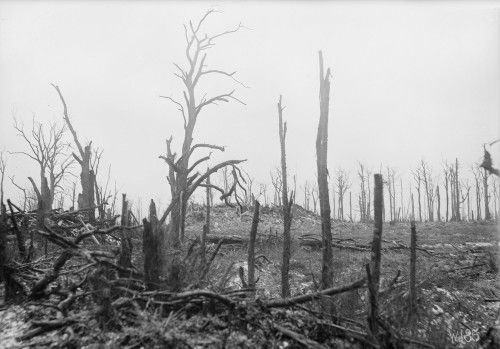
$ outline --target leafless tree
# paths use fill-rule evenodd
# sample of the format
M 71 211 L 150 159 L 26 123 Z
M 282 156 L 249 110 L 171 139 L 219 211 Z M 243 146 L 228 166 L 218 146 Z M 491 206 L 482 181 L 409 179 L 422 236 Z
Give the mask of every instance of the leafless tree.
M 476 202 L 476 220 L 478 221 L 482 220 L 482 212 L 481 208 L 482 192 L 483 188 L 481 186 L 481 172 L 482 170 L 477 163 L 471 167 L 471 171 L 473 174 L 475 182 Z
M 317 185 L 315 183 L 311 189 L 311 196 L 313 203 L 313 211 L 315 214 L 318 213 L 317 208 L 317 206 L 319 198 L 319 194 Z
M 4 206 L 4 180 L 7 163 L 7 161 L 3 149 L 0 153 L 0 201 L 0 205 Z
M 430 222 L 434 222 L 434 203 L 435 195 L 434 190 L 432 170 L 428 164 L 428 163 L 423 160 L 421 160 L 419 164 L 420 172 L 421 173 L 425 191 L 427 208 L 428 210 L 428 218 Z
M 281 163 L 282 191 L 282 199 L 283 205 L 282 207 L 284 220 L 283 225 L 284 223 L 283 238 L 284 236 L 282 259 L 282 268 L 281 279 L 282 289 L 281 294 L 283 298 L 290 297 L 289 273 L 291 250 L 291 235 L 290 231 L 291 227 L 292 217 L 291 209 L 293 204 L 294 196 L 293 190 L 289 195 L 287 176 L 288 178 L 286 160 L 286 142 L 285 144 L 287 129 L 287 123 L 283 121 L 283 117 L 282 115 L 284 107 L 282 105 L 282 97 L 280 96 L 277 106 L 278 110 L 279 132 Z
M 455 182 L 451 184 L 454 185 L 455 195 L 455 218 L 456 222 L 461 220 L 460 209 L 460 195 L 459 174 L 459 165 L 458 158 L 456 158 L 455 163 L 454 174 L 453 178 Z
M 41 209 L 46 210 L 52 208 L 53 201 L 57 190 L 62 190 L 61 183 L 69 168 L 73 162 L 69 153 L 70 149 L 70 145 L 64 140 L 65 133 L 67 129 L 65 125 L 60 126 L 51 122 L 48 132 L 43 128 L 41 123 L 35 121 L 33 116 L 31 131 L 27 132 L 24 129 L 24 124 L 14 119 L 14 127 L 17 131 L 19 136 L 25 141 L 29 148 L 28 152 L 20 151 L 16 151 L 11 153 L 24 155 L 34 160 L 38 163 L 39 169 L 40 186 L 38 187 L 34 180 L 30 179 L 36 193 L 40 195 L 37 199 L 41 202 Z
M 328 126 L 330 90 L 330 77 L 331 73 L 329 68 L 324 72 L 322 51 L 319 51 L 319 55 L 320 99 L 320 116 L 316 141 L 317 172 L 321 219 L 322 225 L 322 247 L 323 251 L 321 288 L 325 289 L 333 286 L 333 258 L 332 243 L 331 220 L 331 216 L 329 196 L 327 158 L 328 144 Z
M 450 174 L 450 170 L 449 165 L 446 161 L 443 165 L 444 180 L 444 184 L 446 200 L 446 209 L 445 207 L 446 213 L 446 222 L 450 221 L 449 220 L 449 192 Z
M 345 169 L 340 168 L 335 171 L 335 178 L 337 186 L 338 204 L 338 218 L 344 221 L 344 196 L 347 190 L 351 187 L 351 183 L 349 183 L 349 174 Z
M 180 158 L 176 158 L 177 154 L 173 152 L 171 147 L 172 137 L 167 140 L 167 156 L 159 156 L 169 165 L 169 173 L 168 178 L 170 186 L 172 201 L 159 222 L 160 226 L 165 222 L 167 215 L 171 214 L 169 234 L 175 246 L 183 239 L 184 233 L 186 206 L 189 198 L 199 185 L 203 183 L 208 176 L 228 166 L 233 168 L 233 184 L 229 190 L 232 195 L 235 191 L 237 181 L 235 176 L 239 176 L 240 171 L 234 167 L 245 160 L 230 160 L 211 167 L 209 171 L 200 177 L 195 170 L 198 165 L 210 159 L 210 154 L 195 161 L 191 164 L 190 160 L 195 150 L 205 149 L 224 151 L 224 147 L 210 144 L 193 144 L 193 134 L 198 117 L 203 110 L 212 105 L 233 100 L 245 104 L 234 96 L 234 90 L 209 97 L 205 94 L 198 102 L 199 91 L 198 86 L 208 76 L 218 75 L 227 77 L 242 85 L 235 77 L 236 72 L 228 72 L 217 69 L 206 69 L 207 51 L 215 46 L 216 42 L 221 38 L 235 32 L 242 28 L 241 24 L 233 29 L 211 35 L 201 33 L 202 28 L 207 18 L 218 11 L 210 10 L 196 23 L 191 22 L 184 26 L 184 31 L 186 43 L 185 55 L 188 63 L 186 69 L 174 63 L 177 73 L 173 74 L 183 82 L 184 86 L 182 102 L 170 96 L 159 96 L 167 99 L 177 106 L 184 121 L 184 136 Z M 245 181 L 241 176 L 240 180 Z
M 309 205 L 311 197 L 311 189 L 310 185 L 306 179 L 304 186 L 303 185 L 304 197 L 304 209 L 306 210 L 310 210 L 310 205 Z
M 422 217 L 421 198 L 421 189 L 422 175 L 419 167 L 417 167 L 417 169 L 413 171 L 412 170 L 414 180 L 416 184 L 415 190 L 416 188 L 417 192 L 418 208 L 419 217 L 419 221 L 422 222 Z
M 369 187 L 369 181 L 370 173 L 362 163 L 359 163 L 358 176 L 360 180 L 360 193 L 359 197 L 360 217 L 361 222 L 365 222 L 370 219 L 369 194 L 370 196 Z
M 494 206 L 494 210 L 495 220 L 498 220 L 498 213 L 499 215 L 498 208 L 498 202 L 500 197 L 499 192 L 500 187 L 499 182 L 499 177 L 493 177 L 492 184 L 493 198 Z
M 270 171 L 271 181 L 274 191 L 273 202 L 275 206 L 281 207 L 282 205 L 282 200 L 281 195 L 283 184 L 283 180 L 281 172 L 278 167 L 273 170 L 275 171 Z
M 71 133 L 75 144 L 79 152 L 79 156 L 73 152 L 73 157 L 79 164 L 81 168 L 80 178 L 81 182 L 82 192 L 79 196 L 79 207 L 88 210 L 88 215 L 90 223 L 94 223 L 95 219 L 95 207 L 94 202 L 95 191 L 94 189 L 95 175 L 91 168 L 92 142 L 89 142 L 84 148 L 81 144 L 69 117 L 67 106 L 64 98 L 60 89 L 57 85 L 52 84 L 59 96 L 63 106 L 63 118 Z
M 268 185 L 265 183 L 260 183 L 259 186 L 259 193 L 258 197 L 260 197 L 262 195 L 264 199 L 264 206 L 267 207 L 268 205 L 268 195 L 267 197 Z
M 470 220 L 470 212 L 471 214 L 470 207 L 470 194 L 471 186 L 468 179 L 466 179 L 464 183 L 463 181 L 461 184 L 462 191 L 466 194 L 462 193 L 462 199 L 465 203 L 465 200 L 467 200 L 467 220 L 471 221 Z
M 481 176 L 483 184 L 484 201 L 485 215 L 484 219 L 486 220 L 490 220 L 491 216 L 489 208 L 489 201 L 490 197 L 489 192 L 489 188 L 488 181 L 490 173 L 486 170 L 488 169 L 483 168 L 483 171 L 480 171 Z

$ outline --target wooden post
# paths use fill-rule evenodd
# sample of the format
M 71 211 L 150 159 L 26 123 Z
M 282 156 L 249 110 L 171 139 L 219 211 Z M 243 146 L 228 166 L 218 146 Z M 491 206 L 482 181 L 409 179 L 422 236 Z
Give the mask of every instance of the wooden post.
M 250 234 L 250 238 L 248 248 L 248 286 L 251 288 L 255 288 L 255 241 L 257 233 L 258 226 L 259 220 L 259 214 L 260 204 L 258 200 L 256 200 L 255 203 L 254 211 L 251 229 Z
M 410 252 L 410 270 L 409 293 L 409 306 L 408 321 L 412 318 L 416 309 L 416 291 L 415 287 L 416 283 L 416 230 L 415 221 L 411 221 L 411 229 Z

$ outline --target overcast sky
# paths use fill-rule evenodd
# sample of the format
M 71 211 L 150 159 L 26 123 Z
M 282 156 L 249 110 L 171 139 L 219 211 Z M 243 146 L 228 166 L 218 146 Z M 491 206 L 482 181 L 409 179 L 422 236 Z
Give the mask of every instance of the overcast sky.
M 237 71 L 236 78 L 250 88 L 220 77 L 208 78 L 200 87 L 199 96 L 228 92 L 236 88 L 235 95 L 247 105 L 232 102 L 206 108 L 200 116 L 194 136 L 195 141 L 227 146 L 226 152 L 213 156 L 212 165 L 222 159 L 249 159 L 243 167 L 259 182 L 269 182 L 269 171 L 280 162 L 276 102 L 283 95 L 284 117 L 288 123 L 287 146 L 288 164 L 291 174 L 297 174 L 299 184 L 306 180 L 315 181 L 315 141 L 319 116 L 318 49 L 323 51 L 325 66 L 332 68 L 328 160 L 331 174 L 338 166 L 350 170 L 354 180 L 358 162 L 364 163 L 375 172 L 381 165 L 393 167 L 406 179 L 421 158 L 427 160 L 438 175 L 443 159 L 454 160 L 457 156 L 465 168 L 482 159 L 482 144 L 499 138 L 500 85 L 499 12 L 495 3 L 467 2 L 424 3 L 408 2 L 272 2 L 150 2 L 128 1 L 98 2 L 0 1 L 0 150 L 21 151 L 27 148 L 13 128 L 13 116 L 29 126 L 33 114 L 39 122 L 62 121 L 62 105 L 50 83 L 58 84 L 65 97 L 74 126 L 81 138 L 104 150 L 103 168 L 112 165 L 112 177 L 131 198 L 158 199 L 168 203 L 167 166 L 157 157 L 165 152 L 165 139 L 173 135 L 173 145 L 178 152 L 183 137 L 182 118 L 173 104 L 158 95 L 182 98 L 182 85 L 174 75 L 174 61 L 186 68 L 183 23 L 198 21 L 211 6 L 223 12 L 210 15 L 203 28 L 210 35 L 236 27 L 240 22 L 248 28 L 221 38 L 208 53 L 207 68 Z M 36 165 L 19 155 L 8 155 L 8 174 L 27 186 L 27 176 L 38 176 Z M 6 191 L 17 195 L 7 179 Z

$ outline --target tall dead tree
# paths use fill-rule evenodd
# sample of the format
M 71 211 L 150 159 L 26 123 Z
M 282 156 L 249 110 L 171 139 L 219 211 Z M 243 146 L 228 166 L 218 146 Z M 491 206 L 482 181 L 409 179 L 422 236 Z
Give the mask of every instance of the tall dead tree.
M 79 194 L 79 209 L 88 209 L 88 216 L 91 223 L 95 223 L 95 212 L 94 187 L 95 175 L 91 169 L 91 161 L 92 147 L 91 149 L 92 142 L 89 142 L 84 148 L 79 140 L 76 132 L 72 125 L 69 117 L 66 103 L 60 89 L 57 85 L 52 84 L 59 96 L 63 105 L 63 117 L 73 137 L 76 146 L 79 152 L 79 156 L 73 153 L 73 156 L 79 164 L 81 168 L 81 172 L 80 177 L 82 190 L 81 197 Z
M 458 169 L 459 167 L 458 158 L 456 158 L 455 165 L 454 177 L 455 183 L 454 181 L 455 197 L 455 202 L 456 200 L 455 209 L 455 217 L 456 221 L 460 221 L 461 220 L 460 207 L 460 194 Z
M 420 160 L 420 171 L 424 185 L 428 214 L 428 218 L 430 222 L 434 222 L 434 188 L 433 184 L 432 171 L 428 164 L 424 160 Z
M 382 216 L 383 212 L 383 178 L 381 174 L 374 174 L 374 227 L 371 251 L 371 264 L 368 272 L 371 273 L 371 279 L 373 288 L 369 290 L 370 292 L 370 298 L 376 302 L 378 298 L 380 279 L 381 255 L 382 234 L 383 228 L 383 220 Z M 372 306 L 369 311 L 370 327 L 372 332 L 376 332 L 376 323 L 374 317 L 377 314 L 373 314 L 374 309 L 372 301 Z
M 419 215 L 419 221 L 422 222 L 422 218 L 421 199 L 421 188 L 422 176 L 418 167 L 415 171 L 412 171 L 414 179 L 416 183 L 416 187 L 415 188 L 417 191 L 418 213 Z
M 38 205 L 42 210 L 48 210 L 52 208 L 56 191 L 62 189 L 61 184 L 62 181 L 72 163 L 71 156 L 67 154 L 70 149 L 69 144 L 65 142 L 64 137 L 67 129 L 64 124 L 60 126 L 51 123 L 48 132 L 44 128 L 41 123 L 36 122 L 33 117 L 31 132 L 25 132 L 23 123 L 19 123 L 14 118 L 14 128 L 18 131 L 18 135 L 24 140 L 29 147 L 29 152 L 13 152 L 13 154 L 19 154 L 24 155 L 38 162 L 40 183 L 38 187 L 35 181 L 31 179 L 30 180 L 37 195 Z
M 344 169 L 340 168 L 335 171 L 337 188 L 338 200 L 338 212 L 337 217 L 342 220 L 344 220 L 344 196 L 347 191 L 351 186 L 349 182 L 349 174 Z
M 330 68 L 327 69 L 326 74 L 324 73 L 322 52 L 319 50 L 320 94 L 320 116 L 316 144 L 317 167 L 320 208 L 322 227 L 322 253 L 323 251 L 321 288 L 325 289 L 333 286 L 333 262 L 332 239 L 328 180 L 327 156 L 328 144 L 328 124 L 330 84 Z
M 236 72 L 228 72 L 217 69 L 206 69 L 207 51 L 215 46 L 217 40 L 229 34 L 237 32 L 242 27 L 240 23 L 235 29 L 225 31 L 214 35 L 202 34 L 200 31 L 205 21 L 216 10 L 209 10 L 198 23 L 194 24 L 190 21 L 188 25 L 183 26 L 186 43 L 185 55 L 188 63 L 186 70 L 178 64 L 174 64 L 178 72 L 174 74 L 184 83 L 183 102 L 167 96 L 159 96 L 169 100 L 177 106 L 183 118 L 184 124 L 184 136 L 181 154 L 178 159 L 171 149 L 171 137 L 167 142 L 167 156 L 159 156 L 169 165 L 169 174 L 168 178 L 172 197 L 171 207 L 167 209 L 171 217 L 169 235 L 174 245 L 178 245 L 183 238 L 187 203 L 191 195 L 197 187 L 195 180 L 199 175 L 195 170 L 196 166 L 210 159 L 210 155 L 201 158 L 193 163 L 189 162 L 193 153 L 196 149 L 208 149 L 224 151 L 223 147 L 210 144 L 193 144 L 193 135 L 198 117 L 206 107 L 231 100 L 243 103 L 234 96 L 234 91 L 209 97 L 204 96 L 198 102 L 197 98 L 200 94 L 198 86 L 208 75 L 218 75 L 228 77 L 242 85 L 234 76 Z M 233 165 L 233 175 L 235 171 L 234 166 L 244 160 L 232 160 L 212 167 L 204 174 L 207 176 L 227 166 Z M 235 181 L 229 190 L 233 194 L 236 187 Z M 164 223 L 163 216 L 159 223 Z M 239 174 L 239 169 L 235 172 Z
M 449 175 L 450 177 L 449 170 L 449 166 L 446 162 L 443 167 L 444 177 L 444 184 L 446 200 L 446 222 L 450 221 L 449 220 Z
M 291 235 L 290 231 L 291 227 L 292 215 L 291 210 L 293 202 L 293 192 L 288 196 L 287 170 L 286 161 L 286 150 L 285 143 L 287 128 L 287 123 L 283 121 L 282 113 L 284 108 L 282 105 L 282 98 L 280 94 L 279 102 L 277 106 L 278 110 L 279 131 L 279 135 L 281 154 L 281 164 L 282 186 L 282 201 L 283 203 L 282 207 L 284 219 L 283 225 L 284 223 L 283 238 L 284 236 L 282 259 L 281 282 L 281 294 L 283 298 L 290 297 L 289 273 L 291 250 Z
M 360 180 L 360 193 L 359 197 L 360 217 L 360 221 L 365 223 L 368 219 L 367 204 L 367 183 L 369 174 L 365 167 L 362 163 L 359 163 L 358 175 Z
M 484 201 L 484 206 L 485 210 L 484 219 L 486 220 L 490 220 L 491 216 L 489 208 L 489 187 L 488 185 L 489 173 L 486 168 L 485 170 L 484 167 L 482 172 L 481 170 L 481 175 L 483 183 Z
M 484 187 L 481 186 L 481 168 L 477 164 L 473 166 L 472 166 L 471 170 L 474 176 L 475 183 L 476 201 L 476 220 L 478 221 L 482 220 L 482 211 L 481 207 L 482 197 L 483 192 L 482 191 Z
M 440 222 L 441 222 L 441 199 L 440 197 L 439 184 L 436 188 L 437 207 L 437 221 Z

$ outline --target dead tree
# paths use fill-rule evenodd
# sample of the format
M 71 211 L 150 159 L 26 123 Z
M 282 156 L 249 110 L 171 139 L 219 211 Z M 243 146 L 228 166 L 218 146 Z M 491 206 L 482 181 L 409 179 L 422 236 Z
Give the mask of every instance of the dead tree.
M 340 168 L 335 171 L 338 199 L 338 215 L 337 215 L 339 219 L 344 220 L 344 196 L 347 191 L 351 186 L 349 182 L 349 176 L 348 172 Z
M 359 166 L 358 174 L 360 181 L 360 194 L 358 199 L 359 203 L 360 213 L 360 221 L 362 222 L 366 222 L 368 214 L 367 213 L 367 192 L 366 194 L 367 186 L 367 178 L 368 174 L 366 170 L 364 165 L 358 162 Z
M 282 207 L 282 196 L 281 196 L 283 185 L 283 180 L 281 172 L 279 168 L 275 168 L 274 171 L 270 171 L 271 182 L 274 189 L 273 204 L 278 207 Z
M 317 206 L 319 198 L 318 188 L 317 185 L 313 185 L 313 186 L 311 189 L 311 195 L 313 203 L 313 211 L 316 215 L 317 213 Z
M 389 198 L 389 204 L 390 220 L 391 222 L 396 220 L 395 197 L 396 197 L 394 187 L 395 174 L 395 170 L 390 168 L 387 165 L 387 177 L 386 186 L 388 190 Z
M 476 201 L 476 220 L 479 221 L 482 219 L 481 200 L 482 202 L 482 188 L 480 183 L 481 181 L 481 171 L 480 167 L 476 165 L 477 166 L 472 166 L 471 170 L 474 176 L 475 183 Z
M 415 314 L 416 310 L 416 260 L 417 262 L 416 253 L 416 228 L 415 223 L 412 219 L 411 223 L 411 227 L 410 250 L 410 276 L 409 289 L 408 320 L 411 320 Z
M 428 220 L 433 223 L 434 220 L 434 188 L 433 184 L 432 171 L 427 163 L 423 159 L 420 162 L 420 171 L 424 185 L 428 214 Z
M 198 149 L 208 149 L 224 151 L 224 147 L 210 144 L 193 144 L 193 135 L 198 117 L 206 107 L 231 100 L 243 103 L 234 96 L 234 91 L 209 97 L 204 96 L 199 101 L 195 98 L 200 95 L 198 88 L 199 84 L 209 75 L 218 75 L 228 77 L 239 83 L 234 76 L 236 72 L 228 72 L 216 69 L 206 69 L 207 51 L 215 45 L 217 40 L 242 28 L 241 24 L 234 29 L 225 31 L 214 35 L 202 34 L 200 31 L 205 21 L 216 10 L 209 10 L 198 23 L 194 24 L 190 21 L 184 28 L 186 44 L 185 55 L 189 66 L 185 69 L 178 64 L 174 64 L 178 72 L 174 74 L 184 83 L 183 102 L 167 96 L 159 96 L 169 100 L 178 107 L 184 122 L 184 136 L 180 158 L 176 159 L 176 153 L 172 153 L 171 146 L 172 136 L 167 142 L 167 156 L 159 156 L 169 165 L 169 173 L 168 180 L 170 185 L 172 200 L 172 207 L 169 211 L 171 217 L 169 234 L 174 245 L 178 245 L 184 236 L 185 216 L 187 203 L 191 195 L 197 187 L 195 180 L 199 175 L 195 170 L 198 165 L 210 159 L 210 155 L 201 158 L 193 163 L 190 161 L 194 151 Z M 230 160 L 232 161 L 213 166 L 205 175 L 207 176 L 229 165 L 235 165 L 243 160 Z M 235 183 L 230 187 L 235 189 Z M 163 218 L 159 222 L 164 223 Z
M 81 172 L 80 177 L 82 190 L 81 197 L 79 194 L 79 209 L 87 209 L 90 223 L 95 223 L 94 185 L 95 175 L 91 169 L 91 156 L 92 152 L 91 147 L 92 142 L 89 142 L 84 148 L 79 140 L 76 132 L 69 118 L 66 102 L 63 97 L 62 93 L 57 85 L 52 84 L 59 96 L 63 105 L 63 117 L 67 125 L 71 132 L 79 153 L 79 156 L 74 153 L 73 154 L 74 159 L 78 162 L 81 168 Z
M 417 191 L 418 209 L 419 217 L 419 221 L 422 222 L 422 218 L 421 199 L 421 188 L 422 176 L 418 167 L 415 171 L 412 171 L 414 179 L 416 183 L 417 184 L 415 188 Z
M 13 154 L 19 154 L 24 155 L 34 160 L 38 163 L 39 169 L 40 186 L 38 187 L 34 181 L 30 180 L 34 188 L 35 192 L 41 194 L 36 198 L 39 202 L 39 207 L 43 210 L 51 210 L 56 191 L 62 189 L 61 183 L 69 168 L 72 164 L 71 156 L 66 153 L 70 150 L 69 144 L 64 141 L 64 136 L 67 129 L 64 124 L 61 127 L 56 124 L 51 124 L 48 132 L 45 131 L 41 123 L 36 122 L 33 117 L 31 132 L 25 132 L 23 123 L 19 124 L 14 118 L 14 127 L 18 132 L 18 136 L 22 137 L 29 147 L 29 152 L 13 152 Z
M 494 207 L 494 211 L 495 217 L 494 217 L 497 221 L 498 217 L 498 209 L 499 189 L 499 179 L 500 177 L 493 177 L 493 182 L 492 186 Z
M 255 242 L 257 234 L 259 220 L 259 216 L 260 204 L 256 199 L 255 203 L 251 229 L 250 233 L 250 237 L 248 247 L 248 259 L 247 263 L 248 267 L 248 287 L 255 288 Z M 244 284 L 244 277 L 241 275 L 242 285 Z
M 369 292 L 372 306 L 369 311 L 370 327 L 372 332 L 376 332 L 376 323 L 374 317 L 377 315 L 373 306 L 377 301 L 378 297 L 380 278 L 381 254 L 383 220 L 382 216 L 383 212 L 383 178 L 381 174 L 374 174 L 374 225 L 373 238 L 371 252 L 371 264 L 367 272 L 370 283 L 370 288 Z
M 154 234 L 157 232 L 156 226 L 158 221 L 156 210 L 156 205 L 152 199 L 149 208 L 149 222 L 145 217 L 143 220 L 143 244 L 144 266 L 144 272 L 146 288 L 149 290 L 155 290 L 159 288 L 161 269 L 160 245 L 161 245 L 158 234 Z
M 449 166 L 446 162 L 443 167 L 444 177 L 444 184 L 446 199 L 446 222 L 450 221 L 449 220 L 449 181 L 450 175 Z
M 0 153 L 0 201 L 1 211 L 0 209 L 0 214 L 7 209 L 5 209 L 4 200 L 4 180 L 7 162 L 5 157 L 4 156 L 4 152 L 3 149 Z
M 468 178 L 466 181 L 461 184 L 462 190 L 463 188 L 466 192 L 466 193 L 465 197 L 462 193 L 462 197 L 463 201 L 467 200 L 467 218 L 470 222 L 470 216 L 471 218 L 470 212 L 471 214 L 470 207 L 470 193 L 471 187 L 469 183 L 469 182 Z
M 483 168 L 483 171 L 480 171 L 482 179 L 483 184 L 484 200 L 484 207 L 485 211 L 484 218 L 486 220 L 490 220 L 491 216 L 489 208 L 489 190 L 488 181 L 489 175 L 490 173 L 486 170 L 488 169 Z
M 441 201 L 440 197 L 439 184 L 436 188 L 436 192 L 437 206 L 437 221 L 440 222 L 441 222 Z
M 455 196 L 455 202 L 456 200 L 455 207 L 455 217 L 456 221 L 460 221 L 461 220 L 460 209 L 460 193 L 458 169 L 459 167 L 458 158 L 456 158 L 455 165 L 454 177 L 455 183 L 454 182 Z
M 306 181 L 303 187 L 304 195 L 304 208 L 305 210 L 309 210 L 310 209 L 310 205 L 309 205 L 311 197 L 311 189 L 309 184 L 307 180 Z
M 293 202 L 293 190 L 288 197 L 287 167 L 286 164 L 286 148 L 285 143 L 287 128 L 287 123 L 283 121 L 282 113 L 284 108 L 281 103 L 282 101 L 281 95 L 278 104 L 279 138 L 280 142 L 281 158 L 282 195 L 282 200 L 283 204 L 282 207 L 284 219 L 284 226 L 283 235 L 284 239 L 283 244 L 282 265 L 281 276 L 281 294 L 283 298 L 290 297 L 289 273 L 291 250 L 291 233 L 290 233 L 292 218 L 291 210 Z
M 332 239 L 330 210 L 328 182 L 327 154 L 328 146 L 328 124 L 330 84 L 329 78 L 331 74 L 329 67 L 324 74 L 322 51 L 319 51 L 320 93 L 320 116 L 316 144 L 317 166 L 318 184 L 322 230 L 322 250 L 323 254 L 322 263 L 322 271 L 321 288 L 326 289 L 333 286 L 333 262 Z

